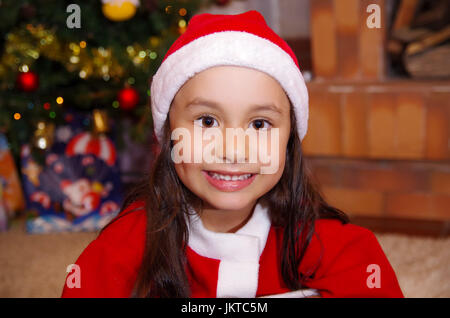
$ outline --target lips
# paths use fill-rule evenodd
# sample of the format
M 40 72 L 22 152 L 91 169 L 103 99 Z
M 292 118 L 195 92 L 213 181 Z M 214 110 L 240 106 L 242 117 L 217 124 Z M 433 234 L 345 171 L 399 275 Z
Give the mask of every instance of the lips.
M 232 192 L 240 190 L 248 186 L 252 183 L 256 176 L 256 174 L 245 172 L 238 172 L 216 171 L 201 171 L 209 183 L 216 188 L 221 191 L 228 192 Z

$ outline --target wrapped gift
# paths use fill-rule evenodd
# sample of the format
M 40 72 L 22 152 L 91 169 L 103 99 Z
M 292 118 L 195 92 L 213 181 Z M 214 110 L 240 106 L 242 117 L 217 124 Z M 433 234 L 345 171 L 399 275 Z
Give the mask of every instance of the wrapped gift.
M 52 146 L 45 150 L 44 163 L 38 163 L 31 154 L 31 145 L 26 145 L 21 149 L 22 169 L 28 208 L 33 211 L 34 217 L 27 221 L 27 231 L 31 233 L 41 233 L 65 231 L 92 231 L 99 230 L 113 218 L 119 211 L 122 198 L 120 178 L 115 146 L 112 140 L 105 133 L 91 133 L 73 124 L 56 128 Z
M 3 185 L 0 181 L 0 232 L 5 231 L 7 230 L 8 226 L 8 216 L 7 207 L 4 201 L 3 196 Z
M 2 187 L 3 191 L 3 196 L 2 196 L 4 207 L 8 212 L 8 216 L 12 218 L 14 213 L 25 208 L 25 202 L 19 176 L 16 167 L 13 157 L 8 146 L 7 140 L 5 136 L 0 133 L 0 183 Z

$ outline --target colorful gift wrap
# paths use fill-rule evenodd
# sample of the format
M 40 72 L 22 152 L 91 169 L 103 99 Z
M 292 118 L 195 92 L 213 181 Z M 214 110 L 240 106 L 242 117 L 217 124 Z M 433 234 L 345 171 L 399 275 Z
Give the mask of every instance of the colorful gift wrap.
M 7 207 L 4 201 L 3 196 L 3 185 L 0 181 L 0 232 L 6 231 L 8 227 L 8 212 Z
M 119 211 L 122 198 L 119 168 L 114 143 L 106 134 L 95 134 L 86 131 L 73 124 L 59 127 L 55 131 L 54 144 L 46 151 L 44 164 L 37 163 L 32 157 L 30 144 L 23 146 L 21 153 L 23 181 L 27 202 L 28 209 L 34 212 L 34 216 L 27 221 L 27 232 L 32 233 L 42 233 L 68 231 L 95 231 L 100 229 L 112 219 Z
M 0 182 L 2 187 L 3 193 L 2 199 L 5 206 L 5 211 L 7 209 L 9 218 L 12 218 L 16 212 L 25 208 L 25 202 L 21 185 L 20 180 L 13 157 L 10 151 L 6 137 L 0 132 Z

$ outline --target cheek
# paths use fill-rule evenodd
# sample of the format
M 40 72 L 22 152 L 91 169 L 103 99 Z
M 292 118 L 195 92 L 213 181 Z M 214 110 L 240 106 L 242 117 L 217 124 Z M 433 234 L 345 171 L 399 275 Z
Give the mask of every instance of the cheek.
M 177 164 L 181 162 L 190 163 L 200 163 L 202 159 L 203 150 L 204 146 L 202 142 L 202 130 L 197 127 L 192 128 L 192 127 L 179 126 L 172 130 L 171 135 L 173 146 L 171 153 L 172 160 Z
M 271 161 L 269 165 L 266 165 L 266 172 L 268 173 L 262 174 L 260 175 L 264 177 L 265 177 L 268 183 L 270 183 L 273 187 L 279 181 L 284 171 L 285 165 L 285 151 L 281 150 L 276 154 L 277 158 Z
M 285 131 L 279 129 L 275 129 L 266 137 L 260 138 L 258 143 L 259 151 L 259 160 L 261 168 L 260 170 L 263 175 L 269 174 L 270 175 L 281 175 L 284 169 L 286 154 L 288 138 L 289 137 Z
M 185 163 L 174 164 L 176 172 L 178 176 L 184 185 L 192 191 L 192 190 L 199 182 L 198 178 L 201 176 L 201 164 Z

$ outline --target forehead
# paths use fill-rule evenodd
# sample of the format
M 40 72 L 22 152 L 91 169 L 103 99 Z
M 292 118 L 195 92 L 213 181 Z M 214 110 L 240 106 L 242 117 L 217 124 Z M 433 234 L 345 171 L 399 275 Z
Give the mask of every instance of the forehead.
M 251 68 L 236 66 L 216 66 L 196 74 L 182 86 L 175 96 L 174 102 L 184 104 L 200 95 L 206 99 L 211 100 L 215 100 L 222 103 L 230 103 L 237 104 L 242 106 L 246 104 L 263 104 L 272 103 L 277 105 L 282 108 L 289 107 L 289 100 L 285 92 L 277 80 L 265 73 Z

